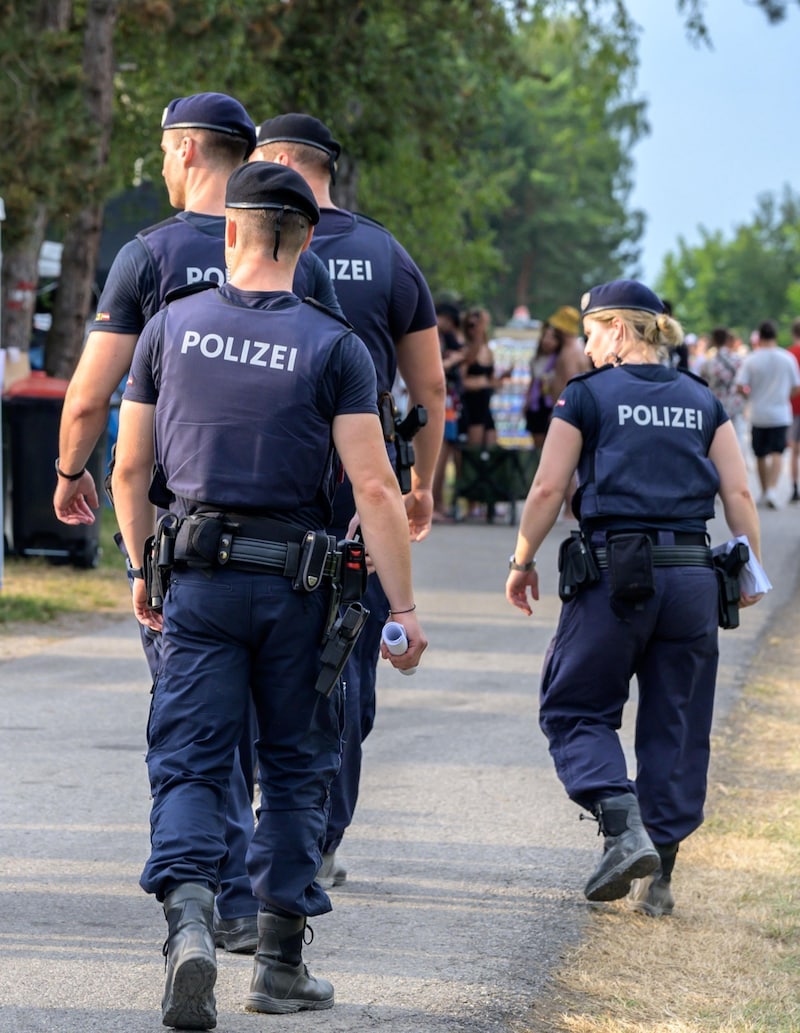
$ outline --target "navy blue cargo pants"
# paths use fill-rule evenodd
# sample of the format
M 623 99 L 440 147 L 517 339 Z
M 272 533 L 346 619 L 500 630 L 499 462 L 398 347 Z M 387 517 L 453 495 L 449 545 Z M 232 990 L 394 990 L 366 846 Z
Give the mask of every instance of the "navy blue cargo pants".
M 328 815 L 330 783 L 339 767 L 342 722 L 340 689 L 325 698 L 314 687 L 319 668 L 319 647 L 330 598 L 325 588 L 309 594 L 295 592 L 285 577 L 232 570 L 174 571 L 165 605 L 161 662 L 148 731 L 148 765 L 153 801 L 151 816 L 151 854 L 141 877 L 141 886 L 161 900 L 180 882 L 202 882 L 216 890 L 227 851 L 226 816 L 236 749 L 244 733 L 252 698 L 258 726 L 257 753 L 261 799 L 256 828 L 246 856 L 253 893 L 267 910 L 294 915 L 317 915 L 331 910 L 329 896 L 316 883 Z
M 558 627 L 546 655 L 540 690 L 540 725 L 548 740 L 556 771 L 570 798 L 585 808 L 610 795 L 633 791 L 638 797 L 644 823 L 655 845 L 680 842 L 702 823 L 710 748 L 710 737 L 718 658 L 717 582 L 712 568 L 694 567 L 655 567 L 656 594 L 637 606 L 626 604 L 615 612 L 609 601 L 608 571 L 601 572 L 601 580 L 562 606 Z M 639 698 L 635 730 L 636 776 L 632 781 L 618 732 L 633 676 L 637 677 Z

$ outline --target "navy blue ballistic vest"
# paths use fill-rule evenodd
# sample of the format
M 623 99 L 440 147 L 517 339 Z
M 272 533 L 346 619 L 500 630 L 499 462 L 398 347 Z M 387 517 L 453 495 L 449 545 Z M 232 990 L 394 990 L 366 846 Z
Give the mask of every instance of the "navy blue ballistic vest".
M 206 281 L 221 286 L 227 280 L 224 241 L 225 216 L 215 217 L 213 223 L 206 223 L 201 227 L 176 215 L 171 217 L 140 232 L 137 237 L 147 252 L 158 287 L 158 298 L 161 305 L 169 290 Z M 329 287 L 322 291 L 324 273 L 320 270 L 315 278 L 315 272 L 318 264 L 310 253 L 302 252 L 299 258 L 293 282 L 293 290 L 301 299 L 311 295 L 326 304 L 334 304 Z M 155 314 L 155 310 L 143 313 L 146 321 Z
M 344 314 L 368 348 L 376 369 L 378 392 L 390 391 L 394 383 L 397 367 L 395 343 L 389 326 L 395 264 L 394 239 L 387 230 L 368 218 L 341 210 L 336 210 L 337 217 L 349 215 L 351 219 L 350 229 L 343 233 L 323 234 L 314 233 L 310 247 L 325 263 Z M 324 229 L 325 216 L 323 211 L 322 224 Z
M 239 307 L 222 298 L 215 289 L 174 301 L 167 309 L 159 360 L 159 393 L 155 415 L 156 463 L 165 475 L 170 490 L 180 498 L 231 510 L 242 509 L 285 519 L 301 526 L 322 527 L 330 520 L 330 501 L 333 493 L 331 415 L 321 413 L 317 405 L 318 391 L 332 348 L 349 330 L 328 314 L 287 294 L 274 308 L 260 309 Z
M 636 374 L 635 367 L 621 366 L 583 375 L 577 379 L 595 400 L 597 444 L 593 451 L 585 446 L 578 465 L 580 523 L 619 517 L 664 526 L 714 518 L 714 500 L 719 487 L 719 474 L 707 454 L 719 424 L 719 408 L 713 395 L 702 381 L 682 372 L 664 369 L 664 378 L 651 379 Z
M 140 232 L 137 237 L 144 246 L 151 260 L 162 302 L 168 292 L 182 286 L 206 281 L 221 285 L 226 281 L 224 242 L 224 216 L 219 219 L 219 233 L 207 232 L 190 222 L 175 215 Z M 147 313 L 147 319 L 155 313 Z M 211 229 L 217 230 L 216 222 Z

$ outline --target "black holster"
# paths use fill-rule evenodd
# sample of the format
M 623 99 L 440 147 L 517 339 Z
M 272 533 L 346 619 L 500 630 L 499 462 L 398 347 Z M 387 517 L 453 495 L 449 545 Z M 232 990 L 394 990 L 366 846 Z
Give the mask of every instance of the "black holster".
M 428 416 L 426 408 L 421 405 L 415 405 L 404 418 L 400 417 L 391 392 L 383 392 L 378 398 L 378 405 L 384 439 L 388 443 L 393 443 L 395 447 L 395 472 L 402 495 L 411 492 L 411 469 L 415 462 L 415 454 L 412 439 L 420 429 L 427 424 Z
M 717 577 L 718 597 L 718 624 L 723 630 L 739 627 L 740 574 L 750 557 L 748 545 L 738 541 L 729 553 L 713 555 L 714 569 Z
M 169 585 L 171 572 L 174 562 L 175 540 L 180 520 L 173 514 L 167 513 L 160 518 L 156 526 L 156 533 L 147 539 L 144 546 L 143 571 L 149 608 L 160 614 Z
M 599 581 L 600 574 L 589 544 L 582 531 L 572 531 L 569 538 L 563 541 L 559 547 L 558 558 L 559 582 L 558 590 L 560 599 L 564 602 L 572 601 L 581 589 Z
M 357 602 L 352 602 L 344 611 L 329 627 L 323 640 L 320 660 L 322 665 L 315 687 L 317 691 L 326 696 L 330 696 L 353 649 L 367 619 L 370 611 Z

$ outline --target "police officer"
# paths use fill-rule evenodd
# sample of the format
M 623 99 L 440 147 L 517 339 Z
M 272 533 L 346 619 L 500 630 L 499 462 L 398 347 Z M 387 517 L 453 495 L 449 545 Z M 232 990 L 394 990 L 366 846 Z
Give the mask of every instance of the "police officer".
M 379 395 L 391 392 L 398 370 L 409 391 L 409 405 L 421 404 L 427 410 L 428 422 L 414 437 L 415 462 L 411 474 L 411 490 L 405 499 L 411 539 L 420 542 L 430 531 L 433 509 L 433 479 L 444 430 L 445 388 L 434 303 L 423 275 L 408 253 L 384 227 L 368 218 L 335 206 L 331 197 L 341 147 L 325 123 L 304 113 L 285 113 L 267 120 L 259 126 L 253 159 L 268 159 L 295 169 L 306 179 L 320 208 L 320 219 L 310 246 L 326 264 L 344 314 L 368 348 L 375 364 Z M 353 817 L 359 787 L 363 741 L 373 727 L 376 706 L 375 689 L 381 632 L 390 608 L 378 577 L 369 578 L 366 601 L 371 616 L 345 669 L 347 717 L 341 769 L 332 786 L 330 819 L 319 880 L 329 888 L 345 881 L 347 871 L 335 853 Z M 332 531 L 341 537 L 354 514 L 353 494 L 346 481 L 336 494 Z
M 718 653 L 718 597 L 706 531 L 719 492 L 731 535 L 747 535 L 754 554 L 759 555 L 759 522 L 735 432 L 721 405 L 701 379 L 663 364 L 667 348 L 682 340 L 682 329 L 651 290 L 637 281 L 622 280 L 598 285 L 582 296 L 581 306 L 587 353 L 597 370 L 572 378 L 557 402 L 539 466 L 524 508 L 506 586 L 507 600 L 527 614 L 540 595 L 534 554 L 555 521 L 569 480 L 576 470 L 579 486 L 573 502 L 581 530 L 564 543 L 560 552 L 562 612 L 546 657 L 540 688 L 540 724 L 547 737 L 557 773 L 571 799 L 595 815 L 604 836 L 604 856 L 584 887 L 588 900 L 614 900 L 629 894 L 632 908 L 651 915 L 671 914 L 674 904 L 670 882 L 679 843 L 702 823 Z M 639 694 L 636 734 L 637 777 L 630 781 L 618 733 L 632 675 L 637 675 Z M 741 607 L 761 597 L 741 594 Z
M 152 790 L 151 851 L 140 884 L 163 902 L 169 929 L 163 1023 L 181 1028 L 208 1029 L 215 1025 L 213 903 L 223 857 L 227 787 L 252 695 L 258 722 L 258 757 L 261 806 L 247 864 L 258 901 L 258 946 L 247 1009 L 276 1013 L 332 1007 L 333 986 L 308 974 L 300 958 L 307 916 L 329 912 L 331 900 L 315 880 L 325 833 L 328 788 L 339 762 L 341 690 L 323 696 L 316 688 L 322 635 L 332 604 L 330 588 L 299 572 L 328 569 L 316 551 L 329 519 L 338 454 L 353 484 L 367 547 L 385 586 L 393 614 L 406 629 L 409 651 L 390 661 L 400 669 L 416 665 L 427 644 L 417 620 L 412 593 L 406 516 L 377 417 L 374 367 L 365 348 L 345 321 L 291 293 L 295 262 L 318 220 L 318 206 L 301 176 L 279 165 L 258 161 L 234 171 L 227 187 L 226 255 L 231 282 L 170 303 L 147 324 L 137 346 L 122 405 L 113 487 L 120 527 L 134 568 L 133 606 L 139 620 L 163 632 L 162 662 L 149 725 L 148 764 Z M 154 517 L 146 495 L 154 462 L 173 497 L 174 568 L 161 615 L 153 611 L 139 569 Z
M 110 398 L 129 368 L 137 338 L 149 318 L 161 307 L 169 290 L 200 281 L 224 283 L 224 190 L 230 173 L 250 155 L 255 143 L 255 126 L 243 106 L 235 99 L 222 93 L 202 93 L 173 99 L 162 113 L 163 174 L 171 203 L 180 213 L 140 232 L 120 250 L 111 267 L 85 347 L 66 394 L 60 429 L 60 456 L 54 502 L 56 515 L 67 524 L 92 523 L 99 500 L 92 476 L 84 467 L 106 424 Z M 251 893 L 244 857 L 253 829 L 252 800 L 252 745 L 242 745 L 241 774 L 234 773 L 229 806 L 229 855 L 217 904 L 217 943 L 227 950 L 253 953 L 257 938 L 255 915 L 258 906 Z M 301 256 L 293 288 L 300 297 L 313 296 L 329 307 L 339 309 L 335 294 L 323 263 L 307 250 Z M 143 630 L 142 641 L 154 680 L 158 666 L 158 636 Z

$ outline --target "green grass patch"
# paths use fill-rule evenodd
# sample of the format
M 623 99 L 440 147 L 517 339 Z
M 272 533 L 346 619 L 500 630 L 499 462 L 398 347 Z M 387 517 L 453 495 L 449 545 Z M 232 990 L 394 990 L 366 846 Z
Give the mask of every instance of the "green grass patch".
M 126 612 L 130 607 L 130 594 L 125 573 L 125 562 L 113 538 L 118 529 L 113 511 L 104 506 L 99 515 L 100 523 L 99 541 L 101 553 L 97 567 L 93 569 L 80 569 L 70 564 L 54 563 L 39 557 L 6 557 L 4 564 L 3 588 L 0 592 L 0 631 L 9 629 L 10 625 L 47 623 L 68 614 Z

